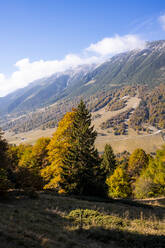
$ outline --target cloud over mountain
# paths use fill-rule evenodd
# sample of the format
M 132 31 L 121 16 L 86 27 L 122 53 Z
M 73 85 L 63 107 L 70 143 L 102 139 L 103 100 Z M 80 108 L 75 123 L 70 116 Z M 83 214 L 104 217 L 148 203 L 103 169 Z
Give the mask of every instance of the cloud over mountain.
M 84 58 L 74 54 L 68 54 L 65 58 L 61 60 L 57 60 L 47 61 L 42 60 L 31 62 L 28 58 L 24 58 L 24 59 L 18 61 L 15 65 L 17 69 L 16 71 L 12 73 L 10 77 L 6 77 L 5 75 L 1 73 L 0 76 L 0 96 L 3 96 L 10 92 L 11 92 L 19 88 L 25 87 L 26 86 L 31 82 L 38 79 L 45 77 L 47 77 L 57 72 L 61 72 L 73 67 L 75 67 L 82 64 L 88 64 L 98 62 L 99 58 L 95 56 L 88 57 Z
M 163 30 L 165 30 L 165 13 L 163 16 L 162 14 L 159 18 L 159 21 L 161 25 Z
M 82 54 L 79 55 L 75 54 L 69 54 L 65 56 L 62 60 L 56 60 L 46 61 L 42 60 L 31 62 L 29 58 L 25 58 L 16 62 L 15 67 L 16 67 L 16 71 L 12 73 L 8 78 L 2 73 L 0 73 L 0 96 L 3 96 L 19 88 L 25 87 L 31 82 L 38 79 L 52 75 L 53 73 L 65 71 L 65 70 L 84 64 L 98 63 L 98 62 L 102 61 L 103 57 L 107 56 L 111 56 L 115 54 L 136 49 L 142 49 L 145 45 L 145 41 L 141 39 L 135 35 L 131 35 L 119 36 L 117 35 L 114 37 L 105 38 L 98 42 L 94 44 L 92 44 L 87 48 L 83 50 Z M 98 55 L 91 55 L 91 52 L 94 52 Z
M 139 36 L 133 35 L 128 35 L 122 36 L 116 35 L 115 37 L 105 38 L 98 42 L 94 44 L 91 44 L 87 49 L 87 51 L 91 51 L 99 54 L 103 56 L 109 55 L 113 55 L 115 54 L 133 50 L 134 49 L 143 49 L 145 46 L 146 42 L 138 37 Z

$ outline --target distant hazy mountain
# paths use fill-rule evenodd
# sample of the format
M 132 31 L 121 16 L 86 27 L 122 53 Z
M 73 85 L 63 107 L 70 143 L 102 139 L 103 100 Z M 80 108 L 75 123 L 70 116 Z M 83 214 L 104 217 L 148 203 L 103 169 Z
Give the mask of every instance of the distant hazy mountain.
M 81 66 L 75 69 L 69 70 L 62 73 L 57 73 L 48 78 L 44 78 L 31 83 L 31 84 L 24 88 L 16 91 L 4 97 L 0 98 L 0 114 L 34 110 L 40 107 L 47 106 L 63 98 L 72 98 L 73 96 L 86 95 L 91 95 L 102 89 L 109 89 L 112 87 L 125 84 L 147 84 L 152 87 L 160 83 L 165 83 L 165 41 L 156 41 L 148 43 L 146 48 L 142 50 L 134 50 L 130 52 L 123 53 L 113 57 L 100 65 L 87 65 Z

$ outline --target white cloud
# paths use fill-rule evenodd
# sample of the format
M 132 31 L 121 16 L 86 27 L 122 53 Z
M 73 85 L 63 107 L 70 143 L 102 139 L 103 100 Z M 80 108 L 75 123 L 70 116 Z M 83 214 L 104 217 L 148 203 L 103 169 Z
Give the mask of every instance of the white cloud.
M 19 88 L 25 87 L 31 82 L 38 79 L 49 76 L 57 72 L 61 72 L 76 66 L 84 64 L 88 64 L 100 62 L 104 56 L 117 54 L 118 53 L 131 50 L 137 48 L 142 48 L 145 46 L 145 42 L 136 36 L 134 35 L 128 35 L 121 37 L 117 36 L 110 38 L 106 38 L 94 44 L 91 44 L 88 48 L 84 50 L 81 56 L 74 54 L 69 54 L 61 60 L 57 60 L 47 61 L 41 60 L 32 62 L 27 58 L 17 61 L 15 65 L 16 71 L 12 73 L 8 78 L 4 74 L 0 73 L 0 96 L 3 96 Z M 90 54 L 91 51 L 97 53 L 97 56 L 95 56 Z
M 159 21 L 161 25 L 163 30 L 165 30 L 165 14 L 159 17 Z
M 97 53 L 103 56 L 112 55 L 119 53 L 120 53 L 133 50 L 134 49 L 140 49 L 144 48 L 146 43 L 137 36 L 135 35 L 129 35 L 121 36 L 117 35 L 114 37 L 108 38 L 104 38 L 104 39 L 94 44 L 92 44 L 85 50 Z
M 80 56 L 72 54 L 69 54 L 62 60 L 46 61 L 42 60 L 38 61 L 30 62 L 28 58 L 23 59 L 17 62 L 16 63 L 15 65 L 17 69 L 15 72 L 13 72 L 9 78 L 4 75 L 5 74 L 0 74 L 0 96 L 3 96 L 19 88 L 25 87 L 26 86 L 31 82 L 38 79 L 45 77 L 47 77 L 57 72 L 61 72 L 66 70 L 72 67 L 75 67 L 82 64 L 86 64 L 98 62 L 99 58 L 95 56 L 93 56 L 85 58 L 81 58 Z

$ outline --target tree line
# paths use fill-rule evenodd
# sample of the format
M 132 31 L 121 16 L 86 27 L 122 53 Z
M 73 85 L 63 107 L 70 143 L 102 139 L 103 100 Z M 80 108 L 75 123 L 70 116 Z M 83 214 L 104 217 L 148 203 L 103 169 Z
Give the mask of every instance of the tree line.
M 126 153 L 115 156 L 112 148 L 109 143 L 105 147 L 103 155 L 100 155 L 95 147 L 95 140 L 98 135 L 91 124 L 91 115 L 83 101 L 80 101 L 79 105 L 70 112 L 66 113 L 59 123 L 56 131 L 51 138 L 41 138 L 33 145 L 9 145 L 3 137 L 3 133 L 0 133 L 0 192 L 4 192 L 11 188 L 30 190 L 41 190 L 52 189 L 61 194 L 90 195 L 95 196 L 122 198 L 132 197 L 141 198 L 164 195 L 165 193 L 165 145 L 152 156 L 141 149 L 136 149 L 132 154 Z

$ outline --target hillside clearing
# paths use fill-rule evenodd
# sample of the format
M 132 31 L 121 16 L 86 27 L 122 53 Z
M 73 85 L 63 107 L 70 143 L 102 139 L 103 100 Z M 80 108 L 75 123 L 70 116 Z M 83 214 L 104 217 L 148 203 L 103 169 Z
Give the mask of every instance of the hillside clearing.
M 126 107 L 123 108 L 119 110 L 115 111 L 106 111 L 106 107 L 103 108 L 93 113 L 92 114 L 93 117 L 94 115 L 98 114 L 102 117 L 98 118 L 96 118 L 93 123 L 95 127 L 95 129 L 99 132 L 103 131 L 102 130 L 100 127 L 101 123 L 102 123 L 113 117 L 117 116 L 118 114 L 122 113 L 127 110 L 131 108 L 132 108 L 136 109 L 138 106 L 141 100 L 140 98 L 136 97 L 130 97 L 127 102 L 127 103 Z

